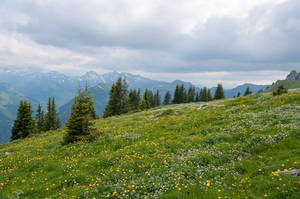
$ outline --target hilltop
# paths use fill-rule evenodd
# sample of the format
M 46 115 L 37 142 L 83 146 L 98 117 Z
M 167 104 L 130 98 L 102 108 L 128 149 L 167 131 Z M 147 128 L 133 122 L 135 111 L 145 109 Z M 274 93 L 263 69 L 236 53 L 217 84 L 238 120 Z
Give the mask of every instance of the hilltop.
M 283 85 L 285 88 L 290 89 L 300 88 L 300 72 L 298 73 L 294 70 L 292 70 L 287 76 L 285 80 L 279 80 L 274 83 L 269 87 L 266 90 L 266 92 L 270 92 L 275 90 L 279 87 L 277 86 Z
M 203 103 L 195 103 L 164 106 L 146 111 L 97 120 L 95 124 L 97 131 L 96 140 L 92 142 L 83 142 L 67 145 L 61 145 L 62 138 L 66 130 L 61 129 L 0 145 L 0 198 L 7 198 L 73 198 L 225 198 L 298 198 L 300 189 L 299 178 L 287 174 L 283 175 L 273 174 L 277 170 L 289 170 L 300 167 L 300 90 L 291 90 L 288 94 L 274 97 L 269 93 L 262 93 L 239 98 L 216 101 L 207 104 Z

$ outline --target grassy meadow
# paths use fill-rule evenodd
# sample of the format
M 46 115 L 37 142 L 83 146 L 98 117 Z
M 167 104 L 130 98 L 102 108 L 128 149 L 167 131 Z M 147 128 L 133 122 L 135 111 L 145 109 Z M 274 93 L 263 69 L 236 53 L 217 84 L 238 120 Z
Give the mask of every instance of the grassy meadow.
M 82 199 L 105 198 L 161 198 L 165 199 L 182 198 L 212 198 L 216 199 L 235 198 L 253 199 L 262 198 L 300 198 L 300 178 L 289 175 L 279 175 L 272 173 L 277 170 L 300 168 L 300 90 L 291 90 L 288 94 L 274 97 L 269 93 L 265 93 L 232 99 L 220 100 L 207 103 L 194 103 L 163 106 L 147 111 L 123 115 L 95 121 L 97 132 L 95 141 L 63 145 L 61 143 L 65 130 L 61 129 L 0 145 L 0 199 L 19 198 L 78 198 Z

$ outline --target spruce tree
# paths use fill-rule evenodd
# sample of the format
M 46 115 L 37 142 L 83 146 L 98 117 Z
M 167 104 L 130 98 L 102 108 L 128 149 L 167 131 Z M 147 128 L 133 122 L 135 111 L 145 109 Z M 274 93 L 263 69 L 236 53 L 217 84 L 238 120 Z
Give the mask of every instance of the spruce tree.
M 48 101 L 47 108 L 47 113 L 45 117 L 45 131 L 54 130 L 58 129 L 60 126 L 60 121 L 57 116 L 57 112 L 56 108 L 55 99 L 53 96 L 52 100 L 50 96 Z
M 150 105 L 150 107 L 154 107 L 155 105 L 154 96 L 152 91 L 150 90 L 148 90 L 148 97 Z
M 112 87 L 110 91 L 110 97 L 105 109 L 103 116 L 103 117 L 107 117 L 115 115 L 119 115 L 123 113 L 127 113 L 129 110 L 129 105 L 128 90 L 128 86 L 126 80 L 122 80 L 122 78 L 118 78 L 117 82 L 116 83 L 112 85 Z
M 167 91 L 165 95 L 163 104 L 166 105 L 171 104 L 171 95 L 169 91 Z
M 212 99 L 211 90 L 209 88 L 207 91 L 207 97 L 208 101 L 211 101 Z
M 174 104 L 179 104 L 180 102 L 180 98 L 179 100 L 180 96 L 178 95 L 180 95 L 179 91 L 180 93 L 179 89 L 179 85 L 176 85 L 176 88 L 174 92 L 173 103 Z
M 52 121 L 52 129 L 50 130 L 55 130 L 59 128 L 60 126 L 60 121 L 57 116 L 58 115 L 57 113 L 55 99 L 53 96 L 52 101 L 51 109 L 51 113 L 52 117 L 51 115 Z
M 157 90 L 154 96 L 154 106 L 160 106 L 160 101 L 161 101 L 160 97 L 159 90 Z
M 129 111 L 128 94 L 128 85 L 126 81 L 126 79 L 119 78 L 119 79 L 122 83 L 121 86 L 120 103 L 121 103 L 120 108 L 120 114 L 125 113 L 127 113 Z
M 179 103 L 186 103 L 187 101 L 187 95 L 186 90 L 183 84 L 179 87 Z
M 92 120 L 97 118 L 96 113 L 94 109 L 94 106 L 93 97 L 90 90 L 89 91 L 87 85 L 84 90 L 83 90 L 79 88 L 77 90 L 77 97 L 76 95 L 73 105 L 72 103 L 72 108 L 71 115 L 66 125 L 67 131 L 66 135 L 64 137 L 64 143 L 66 144 L 77 141 L 81 140 L 85 140 L 91 133 L 93 129 L 92 127 L 91 129 L 92 124 Z
M 195 100 L 196 102 L 200 101 L 199 94 L 197 91 L 196 94 Z
M 110 92 L 110 97 L 108 102 L 105 108 L 103 115 L 104 118 L 109 117 L 113 115 L 116 115 L 116 109 L 119 99 L 116 93 L 116 86 L 113 82 Z
M 39 103 L 37 110 L 36 119 L 36 123 L 38 132 L 41 132 L 45 130 L 45 114 L 43 110 L 42 111 L 42 107 Z
M 246 96 L 252 94 L 252 90 L 251 92 L 250 87 L 247 87 L 245 91 L 244 96 Z
M 190 86 L 188 90 L 187 98 L 187 102 L 194 102 L 195 100 L 195 88 L 192 86 Z
M 151 106 L 149 100 L 149 92 L 147 88 L 144 93 L 144 95 L 143 99 L 140 104 L 139 109 L 141 110 L 145 110 L 150 108 Z
M 14 122 L 12 129 L 12 134 L 11 139 L 14 140 L 27 137 L 29 135 L 37 132 L 35 124 L 35 121 L 32 115 L 33 111 L 31 105 L 31 103 L 26 100 L 21 100 L 20 103 L 18 110 L 17 118 Z
M 242 96 L 241 95 L 240 91 L 238 91 L 237 96 L 238 97 Z
M 49 97 L 47 107 L 47 113 L 45 117 L 45 130 L 47 131 L 51 129 L 53 123 L 52 120 L 53 122 L 52 117 L 53 115 L 51 114 L 52 108 L 51 109 L 52 104 L 51 97 Z
M 222 84 L 218 84 L 217 87 L 216 91 L 215 92 L 214 99 L 224 99 L 225 98 L 224 93 L 223 87 Z
M 128 99 L 129 101 L 129 109 L 132 111 L 133 110 L 137 111 L 135 110 L 138 110 L 138 108 L 140 101 L 140 96 L 139 92 L 141 91 L 136 92 L 138 91 L 135 89 L 131 89 L 129 93 Z
M 200 101 L 207 102 L 208 100 L 208 92 L 206 87 L 205 87 L 201 89 L 200 94 Z

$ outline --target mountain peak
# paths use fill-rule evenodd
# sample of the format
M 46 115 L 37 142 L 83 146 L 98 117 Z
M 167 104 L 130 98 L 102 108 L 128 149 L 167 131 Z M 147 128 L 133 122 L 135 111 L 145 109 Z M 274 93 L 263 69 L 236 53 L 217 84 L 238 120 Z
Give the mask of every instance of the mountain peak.
M 300 71 L 298 74 L 296 70 L 292 70 L 286 78 L 286 80 L 293 81 L 300 80 Z

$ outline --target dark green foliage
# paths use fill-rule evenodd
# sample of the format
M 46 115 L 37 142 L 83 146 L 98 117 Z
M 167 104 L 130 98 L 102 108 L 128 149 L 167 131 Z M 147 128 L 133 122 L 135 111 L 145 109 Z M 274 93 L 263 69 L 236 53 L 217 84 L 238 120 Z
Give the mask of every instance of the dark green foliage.
M 185 90 L 183 83 L 180 88 L 180 90 L 181 96 L 180 94 L 182 101 L 182 103 L 186 103 L 187 101 L 187 95 L 186 88 Z
M 140 104 L 139 109 L 141 110 L 145 110 L 150 108 L 151 106 L 149 98 L 149 92 L 147 88 L 144 93 L 143 99 Z
M 37 110 L 36 119 L 36 124 L 38 132 L 41 132 L 45 130 L 45 114 L 43 110 L 42 111 L 42 107 L 39 103 Z
M 211 90 L 209 88 L 207 91 L 207 97 L 208 101 L 212 101 L 213 99 L 211 94 Z
M 200 101 L 199 93 L 197 91 L 196 94 L 195 100 L 196 102 Z
M 171 95 L 169 91 L 167 91 L 164 98 L 163 104 L 166 105 L 171 104 Z
M 48 102 L 47 107 L 47 111 L 48 111 L 46 115 L 45 116 L 45 125 L 44 129 L 45 131 L 54 130 L 58 129 L 60 126 L 60 121 L 57 116 L 57 113 L 55 100 L 54 96 L 51 100 L 50 96 Z
M 128 98 L 128 85 L 125 78 L 124 80 L 123 78 L 123 81 L 120 77 L 119 79 L 121 83 L 122 80 L 122 83 L 120 85 L 121 89 L 119 90 L 121 90 L 120 99 L 120 111 L 121 115 L 123 113 L 127 113 L 129 109 Z M 118 85 L 119 85 L 118 81 L 117 84 Z
M 159 101 L 161 101 L 160 97 L 159 90 L 157 90 L 154 96 L 154 107 L 159 106 L 160 106 L 161 102 Z
M 206 101 L 211 101 L 212 99 L 212 97 L 210 89 L 208 89 L 205 87 L 201 89 L 199 93 L 198 100 L 199 101 L 208 102 Z
M 138 109 L 138 107 L 140 103 L 140 90 L 137 91 L 136 89 L 131 89 L 129 93 L 129 97 L 128 95 L 129 101 L 129 108 L 130 110 L 134 110 L 137 111 Z
M 173 104 L 179 104 L 180 103 L 179 96 L 180 95 L 179 91 L 179 87 L 177 84 L 176 86 L 173 99 Z
M 196 93 L 195 88 L 196 87 L 190 86 L 188 90 L 187 98 L 187 102 L 194 102 L 195 100 Z
M 252 94 L 252 90 L 251 92 L 250 87 L 247 87 L 245 91 L 244 96 L 246 96 Z
M 181 86 L 177 85 L 174 93 L 173 104 L 178 104 L 187 102 L 187 94 L 183 84 Z
M 85 140 L 91 133 L 93 129 L 92 127 L 91 129 L 92 124 L 92 120 L 97 118 L 94 108 L 93 96 L 91 94 L 87 87 L 83 90 L 79 88 L 77 90 L 77 95 L 72 106 L 72 110 L 71 115 L 66 126 L 67 128 L 67 132 L 65 136 L 64 137 L 64 141 L 62 141 L 66 144 L 77 141 L 81 140 Z
M 240 90 L 237 94 L 237 97 L 240 97 L 241 95 Z
M 273 92 L 273 96 L 280 95 L 288 92 L 288 89 L 283 86 L 284 85 L 279 85 L 277 89 L 274 91 Z
M 119 115 L 131 111 L 145 110 L 151 108 L 151 107 L 155 107 L 160 105 L 160 97 L 158 89 L 155 94 L 150 90 L 146 89 L 143 96 L 143 98 L 141 101 L 140 93 L 140 89 L 136 90 L 137 89 L 131 89 L 128 93 L 128 86 L 125 79 L 123 81 L 120 77 L 116 83 L 112 85 L 110 92 L 110 98 L 106 106 L 103 117 L 107 117 L 115 115 Z
M 150 107 L 155 107 L 154 96 L 152 91 L 150 90 L 148 90 L 148 97 L 150 105 Z
M 11 139 L 14 140 L 27 137 L 27 136 L 31 134 L 36 133 L 35 121 L 33 117 L 32 116 L 33 111 L 31 105 L 31 103 L 26 100 L 21 100 L 20 103 L 18 110 L 17 118 L 14 122 L 12 129 L 12 134 Z
M 126 80 L 122 80 L 122 78 L 119 78 L 116 83 L 112 85 L 110 92 L 110 97 L 105 109 L 103 116 L 104 118 L 107 117 L 115 115 L 120 115 L 120 114 L 128 112 L 130 108 L 128 93 L 128 86 Z
M 225 98 L 224 93 L 223 87 L 222 84 L 218 84 L 217 87 L 216 91 L 215 92 L 214 99 L 224 99 Z
M 206 87 L 205 87 L 200 90 L 199 99 L 200 101 L 207 102 L 208 100 L 208 91 Z

